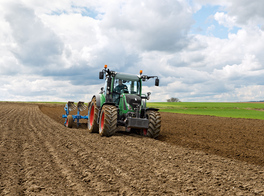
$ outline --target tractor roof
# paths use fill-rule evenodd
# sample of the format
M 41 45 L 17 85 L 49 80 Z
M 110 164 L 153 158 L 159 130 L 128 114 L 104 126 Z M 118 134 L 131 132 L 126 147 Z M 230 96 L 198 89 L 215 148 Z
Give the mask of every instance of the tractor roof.
M 115 78 L 118 79 L 126 80 L 135 81 L 139 81 L 139 77 L 136 75 L 129 74 L 123 73 L 116 73 L 116 74 Z

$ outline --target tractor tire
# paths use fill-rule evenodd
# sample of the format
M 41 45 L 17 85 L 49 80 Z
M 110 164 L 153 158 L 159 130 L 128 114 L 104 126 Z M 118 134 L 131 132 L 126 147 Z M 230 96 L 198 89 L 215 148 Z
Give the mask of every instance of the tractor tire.
M 72 128 L 73 124 L 73 119 L 72 115 L 68 115 L 67 118 L 65 126 L 69 128 Z
M 148 129 L 142 129 L 141 131 L 141 135 L 146 136 L 144 137 L 156 138 L 158 137 L 161 129 L 161 116 L 159 112 L 155 111 L 148 111 L 147 113 L 147 117 L 149 120 L 149 125 Z
M 98 127 L 99 127 L 97 122 L 98 114 L 99 109 L 98 108 L 96 105 L 96 98 L 94 97 L 90 103 L 89 111 L 88 114 L 89 114 L 88 119 L 88 123 L 87 128 L 88 126 L 88 131 L 91 133 L 98 133 Z
M 101 111 L 99 125 L 99 134 L 102 136 L 106 136 L 108 137 L 114 135 L 117 130 L 117 115 L 118 117 L 117 109 L 115 106 L 111 105 L 104 105 Z

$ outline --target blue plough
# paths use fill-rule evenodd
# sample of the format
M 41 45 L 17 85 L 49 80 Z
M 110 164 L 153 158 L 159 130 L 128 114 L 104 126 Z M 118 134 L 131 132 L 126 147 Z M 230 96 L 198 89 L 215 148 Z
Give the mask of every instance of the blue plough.
M 87 107 L 84 103 L 79 101 L 76 107 L 75 103 L 70 101 L 65 105 L 64 109 L 66 112 L 66 114 L 62 115 L 62 118 L 66 118 L 64 124 L 64 126 L 71 128 L 72 128 L 74 120 L 77 119 L 77 127 L 79 127 L 79 120 L 82 119 L 88 119 L 88 115 L 83 115 L 85 116 L 80 115 L 80 112 L 85 110 Z M 77 107 L 77 115 L 69 115 L 69 112 L 72 111 L 76 110 Z

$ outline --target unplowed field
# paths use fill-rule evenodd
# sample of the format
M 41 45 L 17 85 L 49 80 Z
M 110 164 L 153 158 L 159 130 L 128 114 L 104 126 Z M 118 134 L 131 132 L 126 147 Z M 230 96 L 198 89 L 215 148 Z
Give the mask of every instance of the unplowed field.
M 146 138 L 132 134 L 120 132 L 111 137 L 101 137 L 97 134 L 89 134 L 84 120 L 79 128 L 68 129 L 63 126 L 64 120 L 60 117 L 64 113 L 63 106 L 59 105 L 12 103 L 6 103 L 0 102 L 0 195 L 264 195 L 264 121 L 189 115 L 162 113 L 162 127 L 161 134 L 157 140 Z

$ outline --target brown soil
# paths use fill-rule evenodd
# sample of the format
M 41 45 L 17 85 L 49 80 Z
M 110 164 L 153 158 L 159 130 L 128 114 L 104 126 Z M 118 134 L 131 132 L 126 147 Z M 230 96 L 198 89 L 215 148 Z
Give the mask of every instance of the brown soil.
M 171 144 L 178 145 L 204 151 L 205 152 L 239 160 L 258 165 L 264 166 L 264 120 L 244 119 L 226 118 L 209 116 L 178 114 L 162 113 L 162 124 L 163 128 L 161 133 L 160 140 Z
M 63 126 L 64 121 L 61 117 L 65 112 L 62 105 L 11 103 L 5 103 L 1 102 L 0 110 L 0 195 L 264 195 L 264 149 L 263 145 L 264 137 L 264 121 L 189 115 L 162 113 L 162 127 L 161 134 L 157 140 L 142 137 L 137 135 L 120 132 L 111 137 L 101 137 L 97 134 L 88 133 L 84 119 L 79 128 L 68 129 Z

